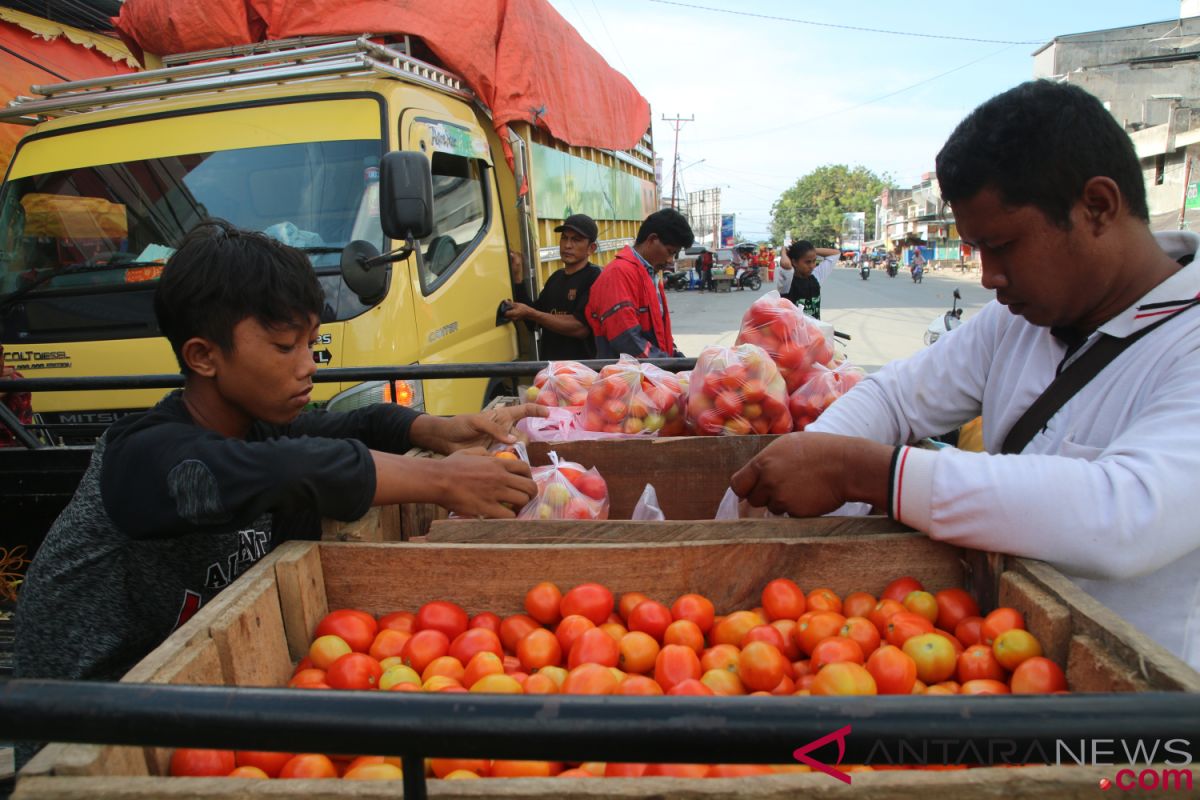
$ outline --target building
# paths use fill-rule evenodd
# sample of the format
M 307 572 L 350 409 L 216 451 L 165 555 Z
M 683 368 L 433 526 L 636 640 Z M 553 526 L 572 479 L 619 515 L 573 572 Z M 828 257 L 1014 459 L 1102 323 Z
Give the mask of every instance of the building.
M 1100 99 L 1131 136 L 1143 168 L 1152 228 L 1157 230 L 1178 229 L 1182 223 L 1195 229 L 1200 220 L 1200 199 L 1196 187 L 1200 169 L 1196 163 L 1200 150 L 1200 0 L 1181 0 L 1179 19 L 1104 30 L 1058 36 L 1034 52 L 1034 76 L 1076 84 Z
M 869 247 L 880 247 L 900 255 L 906 264 L 910 261 L 913 248 L 919 246 L 929 262 L 957 263 L 962 252 L 961 243 L 949 207 L 942 202 L 936 176 L 931 172 L 923 174 L 920 182 L 905 189 L 885 188 L 875 202 L 875 227 L 873 240 L 867 243 Z

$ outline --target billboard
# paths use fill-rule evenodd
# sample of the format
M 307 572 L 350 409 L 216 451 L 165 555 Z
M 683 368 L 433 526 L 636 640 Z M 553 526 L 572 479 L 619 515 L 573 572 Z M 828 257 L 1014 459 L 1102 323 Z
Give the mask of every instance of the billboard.
M 841 236 L 842 248 L 846 250 L 861 250 L 865 243 L 865 212 L 845 212 L 843 218 Z
M 1200 183 L 1196 182 L 1190 182 L 1187 187 L 1185 207 L 1189 209 L 1200 209 Z
M 725 247 L 729 247 L 736 244 L 735 235 L 735 219 L 736 215 L 731 214 L 721 216 L 721 246 Z

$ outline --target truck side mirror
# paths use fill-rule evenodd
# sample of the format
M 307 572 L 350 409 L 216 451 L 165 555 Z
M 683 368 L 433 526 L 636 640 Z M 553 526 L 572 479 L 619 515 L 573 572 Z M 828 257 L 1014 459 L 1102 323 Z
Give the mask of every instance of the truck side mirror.
M 961 295 L 959 290 L 960 289 L 956 288 L 953 291 L 953 297 L 956 299 L 961 299 Z
M 381 162 L 380 180 L 381 226 L 384 233 L 393 240 L 423 239 L 433 232 L 433 201 L 432 178 L 430 162 L 425 154 L 413 151 L 394 151 L 383 155 Z

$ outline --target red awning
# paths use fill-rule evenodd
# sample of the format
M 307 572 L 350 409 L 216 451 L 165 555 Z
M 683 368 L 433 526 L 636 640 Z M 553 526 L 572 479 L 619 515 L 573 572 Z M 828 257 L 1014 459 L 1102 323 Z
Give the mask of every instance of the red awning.
M 546 0 L 472 0 L 468 3 L 448 3 L 444 0 L 127 0 L 116 23 L 120 34 L 128 42 L 158 56 L 305 35 L 406 34 L 419 37 L 450 71 L 459 74 L 492 112 L 494 126 L 501 131 L 508 122 L 523 120 L 541 127 L 567 144 L 623 150 L 635 146 L 649 127 L 649 104 L 626 78 L 610 66 Z

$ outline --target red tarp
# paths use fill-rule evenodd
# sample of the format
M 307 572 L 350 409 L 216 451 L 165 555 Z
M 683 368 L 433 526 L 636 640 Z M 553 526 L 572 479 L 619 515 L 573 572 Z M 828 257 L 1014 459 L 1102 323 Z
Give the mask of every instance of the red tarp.
M 19 95 L 30 95 L 30 85 L 59 83 L 64 80 L 73 80 L 132 72 L 132 68 L 95 49 L 70 41 L 66 35 L 55 35 L 67 30 L 65 26 L 37 18 L 20 16 L 39 30 L 38 34 L 17 24 L 0 20 L 0 70 L 0 106 Z M 25 125 L 0 123 L 0 177 L 6 172 L 9 160 L 17 141 L 31 129 Z M 80 39 L 100 39 L 100 35 L 69 29 Z M 113 46 L 119 47 L 119 43 L 112 39 Z M 56 36 L 50 40 L 41 36 Z
M 634 147 L 649 127 L 649 104 L 625 77 L 616 71 L 544 0 L 126 0 L 116 24 L 124 40 L 151 53 L 162 55 L 306 35 L 407 34 L 421 38 L 449 70 L 460 75 L 491 111 L 498 132 L 510 121 L 525 120 L 548 130 L 554 137 L 569 144 L 622 150 Z

